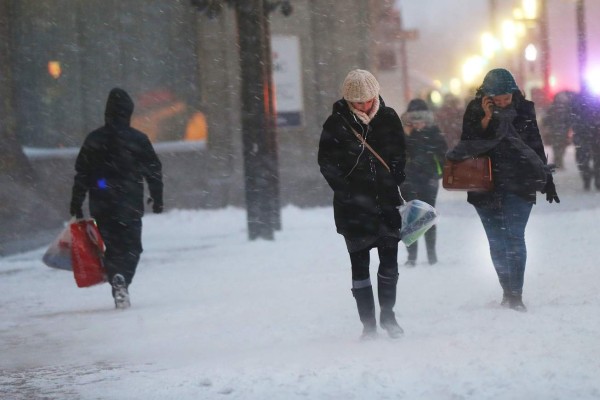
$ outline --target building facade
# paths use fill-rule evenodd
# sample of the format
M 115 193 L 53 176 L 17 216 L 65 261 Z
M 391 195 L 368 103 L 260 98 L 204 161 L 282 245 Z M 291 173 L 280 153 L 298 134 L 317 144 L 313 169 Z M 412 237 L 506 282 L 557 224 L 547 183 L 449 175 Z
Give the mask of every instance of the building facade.
M 18 138 L 30 155 L 37 149 L 77 149 L 88 132 L 102 124 L 105 100 L 110 88 L 118 86 L 129 91 L 136 104 L 134 125 L 141 128 L 152 138 L 165 165 L 166 206 L 187 208 L 243 205 L 243 176 L 239 58 L 235 13 L 226 7 L 217 18 L 210 19 L 196 11 L 189 0 L 8 0 L 16 128 Z M 316 157 L 321 126 L 340 94 L 340 86 L 347 72 L 354 68 L 370 69 L 377 75 L 377 42 L 373 28 L 389 6 L 390 0 L 349 0 L 345 1 L 293 0 L 293 14 L 287 17 L 276 11 L 270 15 L 277 101 L 282 106 L 278 138 L 281 203 L 305 206 L 330 204 L 330 192 L 318 169 Z M 40 172 L 42 181 L 51 180 L 53 201 L 59 208 L 69 200 L 74 152 L 48 153 L 32 157 L 33 166 Z M 203 134 L 189 134 L 190 124 L 200 114 Z

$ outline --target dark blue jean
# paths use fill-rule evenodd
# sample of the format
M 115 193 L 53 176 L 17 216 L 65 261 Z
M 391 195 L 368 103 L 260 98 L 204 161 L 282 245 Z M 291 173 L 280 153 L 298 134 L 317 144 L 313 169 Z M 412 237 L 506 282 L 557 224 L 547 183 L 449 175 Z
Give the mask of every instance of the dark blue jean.
M 488 239 L 492 261 L 501 285 L 505 292 L 513 294 L 522 294 L 527 253 L 525 238 L 525 230 L 532 208 L 532 204 L 517 195 L 507 192 L 502 194 L 499 208 L 495 209 L 476 207 L 477 212 L 481 220 Z

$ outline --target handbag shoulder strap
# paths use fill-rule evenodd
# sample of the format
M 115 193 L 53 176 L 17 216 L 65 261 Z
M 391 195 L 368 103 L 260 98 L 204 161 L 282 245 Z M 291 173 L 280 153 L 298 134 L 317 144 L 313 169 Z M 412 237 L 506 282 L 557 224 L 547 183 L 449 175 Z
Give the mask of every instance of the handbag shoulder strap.
M 389 172 L 391 172 L 391 170 L 387 163 L 384 160 L 366 141 L 345 119 L 344 117 L 340 115 L 340 116 L 348 126 L 360 142 L 377 158 L 388 171 Z

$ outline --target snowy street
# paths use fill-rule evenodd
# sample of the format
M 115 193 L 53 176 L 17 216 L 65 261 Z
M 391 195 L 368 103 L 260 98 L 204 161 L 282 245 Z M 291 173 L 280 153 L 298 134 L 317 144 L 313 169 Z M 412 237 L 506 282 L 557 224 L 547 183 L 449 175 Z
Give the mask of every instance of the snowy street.
M 557 172 L 555 180 L 561 204 L 548 204 L 539 193 L 527 229 L 528 258 L 523 299 L 529 311 L 523 314 L 498 306 L 502 295 L 491 261 L 483 228 L 465 193 L 439 190 L 438 265 L 428 265 L 422 240 L 416 268 L 405 268 L 406 249 L 399 250 L 400 273 L 396 314 L 406 334 L 399 340 L 388 339 L 382 331 L 375 342 L 358 341 L 362 328 L 351 293 L 350 265 L 343 238 L 335 232 L 332 208 L 301 209 L 287 206 L 283 211 L 283 228 L 272 242 L 247 240 L 245 210 L 231 208 L 218 210 L 176 210 L 144 217 L 144 251 L 131 289 L 131 309 L 115 311 L 109 284 L 78 289 L 70 272 L 48 268 L 40 261 L 45 248 L 0 258 L 0 398 L 9 400 L 168 399 L 452 399 L 600 399 L 600 313 L 598 245 L 600 234 L 600 191 L 584 192 L 574 161 L 573 147 L 568 147 L 565 170 Z M 371 251 L 371 275 L 376 275 L 377 252 Z

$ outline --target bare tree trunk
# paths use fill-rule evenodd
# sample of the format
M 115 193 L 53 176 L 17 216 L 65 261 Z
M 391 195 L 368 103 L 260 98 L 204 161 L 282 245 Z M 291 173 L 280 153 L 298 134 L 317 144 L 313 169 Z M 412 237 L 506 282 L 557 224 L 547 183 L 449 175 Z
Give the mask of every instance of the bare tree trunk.
M 12 73 L 11 34 L 10 19 L 11 13 L 10 0 L 0 0 L 0 175 L 7 177 L 13 181 L 22 182 L 32 181 L 34 178 L 34 172 L 17 139 L 16 134 L 14 98 Z

